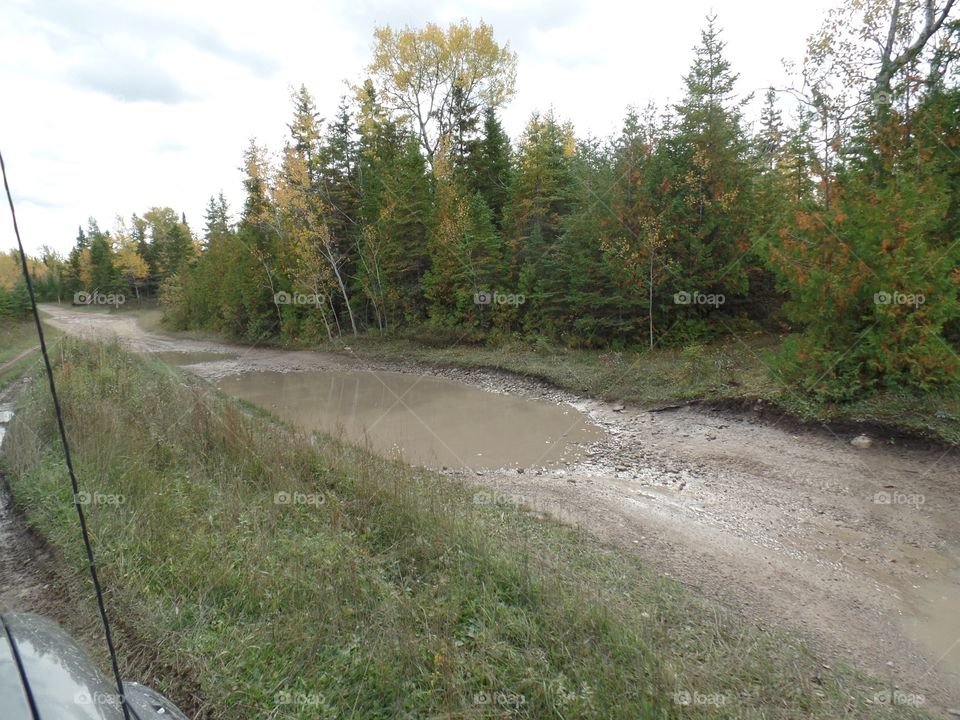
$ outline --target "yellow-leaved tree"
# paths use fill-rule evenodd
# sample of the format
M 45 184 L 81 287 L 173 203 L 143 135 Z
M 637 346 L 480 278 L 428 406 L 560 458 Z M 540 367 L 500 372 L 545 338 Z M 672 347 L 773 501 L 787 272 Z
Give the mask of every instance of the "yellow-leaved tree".
M 376 28 L 373 60 L 367 68 L 384 107 L 410 120 L 422 148 L 431 164 L 443 137 L 448 135 L 457 140 L 467 126 L 475 126 L 478 113 L 485 108 L 498 108 L 510 100 L 515 91 L 517 57 L 507 43 L 499 45 L 494 38 L 492 27 L 482 22 L 474 27 L 464 19 L 444 29 L 432 22 L 418 29 L 406 27 L 399 31 L 387 26 Z

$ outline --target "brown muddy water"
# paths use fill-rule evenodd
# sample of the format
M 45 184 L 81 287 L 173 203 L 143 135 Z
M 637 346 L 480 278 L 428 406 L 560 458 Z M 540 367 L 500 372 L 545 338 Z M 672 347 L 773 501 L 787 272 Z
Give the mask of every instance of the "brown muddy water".
M 936 658 L 931 667 L 940 665 L 960 679 L 960 574 L 955 573 L 951 576 L 933 576 L 937 578 L 911 588 L 913 592 L 907 596 L 903 624 L 905 632 L 928 650 L 929 657 Z
M 572 406 L 493 393 L 448 379 L 381 371 L 313 371 L 290 373 L 268 371 L 246 373 L 221 379 L 217 386 L 232 396 L 249 401 L 306 430 L 327 432 L 363 444 L 384 455 L 425 466 L 479 469 L 514 467 L 555 467 L 576 461 L 587 444 L 601 438 L 603 432 Z

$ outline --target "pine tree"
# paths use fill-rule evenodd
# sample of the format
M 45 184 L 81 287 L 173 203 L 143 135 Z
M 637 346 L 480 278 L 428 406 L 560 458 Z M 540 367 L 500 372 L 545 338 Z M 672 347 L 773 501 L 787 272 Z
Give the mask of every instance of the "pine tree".
M 492 222 L 492 214 L 480 194 L 470 192 L 455 169 L 456 157 L 446 144 L 442 143 L 434 157 L 435 207 L 428 242 L 431 265 L 422 282 L 430 319 L 437 324 L 455 327 L 490 327 L 493 313 L 506 309 L 495 303 L 487 304 L 480 295 L 494 292 L 498 281 L 502 280 L 502 263 L 499 240 Z
M 546 288 L 552 270 L 560 262 L 558 243 L 567 218 L 574 208 L 576 193 L 572 165 L 575 143 L 571 125 L 561 125 L 551 113 L 544 116 L 534 115 L 528 124 L 519 146 L 509 205 L 505 213 L 506 237 L 514 265 L 510 277 L 511 292 L 524 295 L 526 301 L 522 309 L 528 327 L 536 331 L 538 320 L 544 317 L 544 306 L 547 302 L 554 303 L 555 291 Z
M 359 169 L 357 174 L 361 184 L 361 216 L 363 226 L 359 240 L 359 279 L 371 306 L 374 321 L 382 331 L 401 324 L 419 322 L 427 315 L 421 280 L 431 264 L 427 250 L 427 230 L 430 214 L 432 190 L 418 139 L 390 118 L 379 103 L 373 85 L 368 83 L 361 98 L 358 119 L 359 145 Z
M 676 107 L 676 126 L 665 146 L 669 171 L 666 181 L 671 189 L 660 225 L 665 235 L 665 252 L 681 271 L 672 278 L 673 292 L 731 297 L 746 294 L 748 289 L 748 269 L 761 264 L 751 253 L 751 174 L 746 137 L 742 129 L 741 108 L 745 100 L 736 100 L 734 90 L 737 77 L 724 56 L 725 44 L 711 14 L 704 29 L 690 71 L 685 77 L 686 95 Z M 693 304 L 676 306 L 674 316 L 679 327 L 705 326 L 703 319 L 715 306 Z
M 512 171 L 510 142 L 495 112 L 491 107 L 484 111 L 483 135 L 481 139 L 471 146 L 467 161 L 469 182 L 472 189 L 481 195 L 492 213 L 493 221 L 497 230 L 502 232 L 504 225 L 504 209 L 509 201 Z
M 229 206 L 222 191 L 216 196 L 211 196 L 204 216 L 205 221 L 204 230 L 204 248 L 208 248 L 210 244 L 230 234 Z
M 337 243 L 339 250 L 347 259 L 346 274 L 352 278 L 356 273 L 354 251 L 360 230 L 360 188 L 356 131 L 347 100 L 342 98 L 335 120 L 328 128 L 321 142 L 320 188 L 328 210 L 326 220 L 329 231 Z

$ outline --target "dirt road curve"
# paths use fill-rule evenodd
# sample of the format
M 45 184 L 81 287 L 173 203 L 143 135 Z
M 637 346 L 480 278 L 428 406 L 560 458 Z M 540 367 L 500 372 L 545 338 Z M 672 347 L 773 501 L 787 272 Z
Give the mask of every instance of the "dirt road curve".
M 241 370 L 367 369 L 373 367 L 447 376 L 494 391 L 571 403 L 605 430 L 605 439 L 590 447 L 584 460 L 561 470 L 508 470 L 465 478 L 526 499 L 531 504 L 582 525 L 606 542 L 640 554 L 657 568 L 708 595 L 722 599 L 765 626 L 782 626 L 801 632 L 823 656 L 842 659 L 891 682 L 904 692 L 923 695 L 934 713 L 960 706 L 960 456 L 957 451 L 893 445 L 878 437 L 868 449 L 852 448 L 849 437 L 774 426 L 752 417 L 691 409 L 651 412 L 580 398 L 547 385 L 504 373 L 379 365 L 333 355 L 239 347 L 176 338 L 146 330 L 128 315 L 110 315 L 47 307 L 48 321 L 66 331 L 86 337 L 117 337 L 134 351 L 231 352 L 232 360 L 205 359 L 187 368 L 210 380 Z

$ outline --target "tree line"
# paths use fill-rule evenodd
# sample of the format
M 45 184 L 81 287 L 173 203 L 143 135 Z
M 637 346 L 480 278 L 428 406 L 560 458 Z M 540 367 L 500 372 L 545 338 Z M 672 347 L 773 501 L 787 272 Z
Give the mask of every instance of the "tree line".
M 872 389 L 945 387 L 958 381 L 960 214 L 960 90 L 957 85 L 958 23 L 949 17 L 952 4 L 875 2 L 840 5 L 811 39 L 794 86 L 767 90 L 758 122 L 748 122 L 745 109 L 752 96 L 740 93 L 716 19 L 708 17 L 676 105 L 627 110 L 620 132 L 609 138 L 583 137 L 552 111 L 533 114 L 519 138 L 511 140 L 500 123 L 500 111 L 515 93 L 516 56 L 485 23 L 377 30 L 368 74 L 325 122 L 305 86 L 294 90 L 286 144 L 275 156 L 252 140 L 244 155 L 244 203 L 235 222 L 222 195 L 211 198 L 199 238 L 172 209 L 154 209 L 109 234 L 90 226 L 64 265 L 65 288 L 132 288 L 136 294 L 160 294 L 169 321 L 178 327 L 211 329 L 253 342 L 271 338 L 312 342 L 369 332 L 393 334 L 417 327 L 449 342 L 496 342 L 508 337 L 542 338 L 571 347 L 624 349 L 688 343 L 762 330 L 788 334 L 778 356 L 778 371 L 808 392 L 839 401 Z

